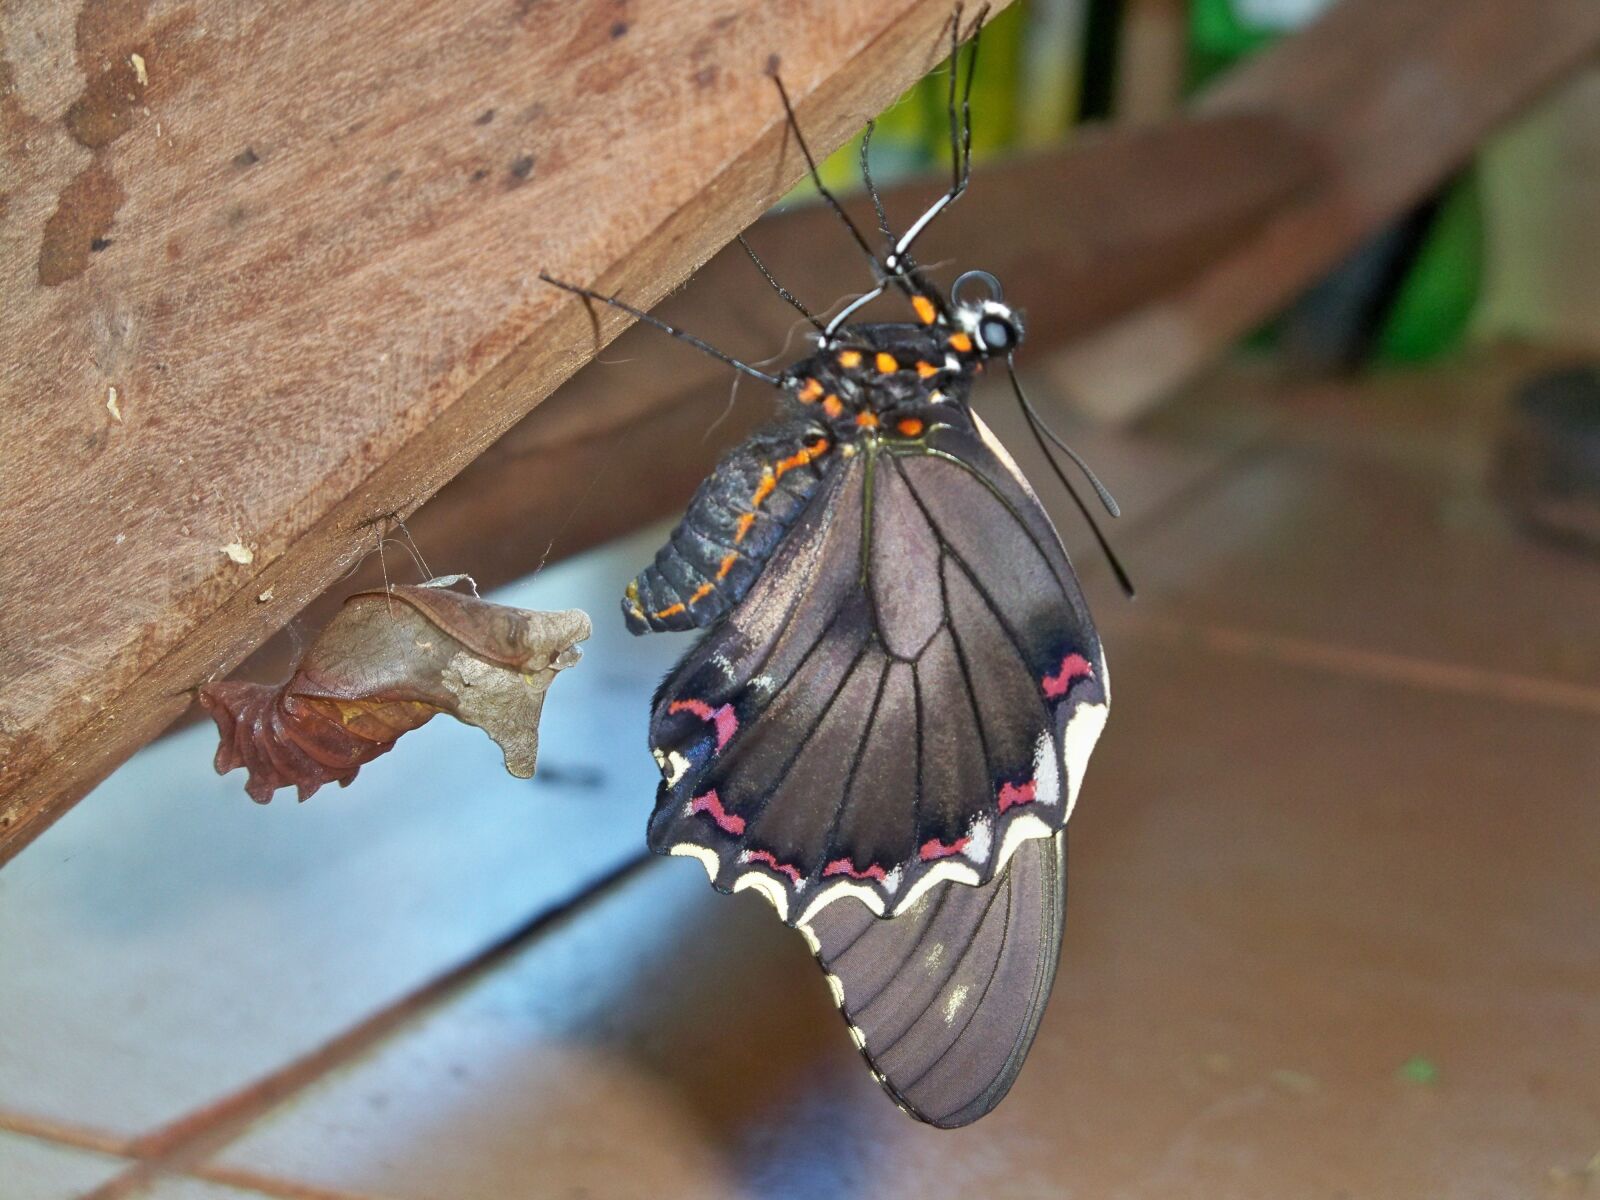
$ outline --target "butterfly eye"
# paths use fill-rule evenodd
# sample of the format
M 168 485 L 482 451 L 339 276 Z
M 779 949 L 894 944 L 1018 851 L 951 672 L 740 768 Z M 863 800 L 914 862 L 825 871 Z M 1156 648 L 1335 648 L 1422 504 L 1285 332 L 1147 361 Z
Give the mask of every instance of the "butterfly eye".
M 1005 353 L 1014 347 L 1017 339 L 1015 329 L 1007 323 L 997 318 L 983 320 L 979 330 L 981 339 L 986 349 L 992 352 Z

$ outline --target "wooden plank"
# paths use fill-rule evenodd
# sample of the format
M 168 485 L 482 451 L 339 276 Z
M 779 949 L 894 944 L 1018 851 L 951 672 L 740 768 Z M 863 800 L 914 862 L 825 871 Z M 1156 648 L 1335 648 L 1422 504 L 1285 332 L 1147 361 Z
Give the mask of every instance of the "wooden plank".
M 524 0 L 196 6 L 165 0 L 70 6 L 33 0 L 0 11 L 0 240 L 0 344 L 12 349 L 0 387 L 0 857 L 16 850 L 186 706 L 191 686 L 228 669 L 370 547 L 372 523 L 412 510 L 592 354 L 591 323 L 582 305 L 537 281 L 542 266 L 653 302 L 799 178 L 803 164 L 784 133 L 764 66 L 777 50 L 811 138 L 827 150 L 939 61 L 948 0 L 715 1 L 589 0 L 549 6 Z
M 1318 181 L 1304 142 L 1280 122 L 1250 114 L 1176 121 L 1155 128 L 1088 131 L 1063 150 L 979 168 L 970 195 L 930 229 L 928 262 L 948 262 L 937 274 L 947 282 L 959 270 L 980 264 L 995 271 L 1029 318 L 1025 362 L 1186 281 Z M 730 404 L 733 372 L 645 327 L 631 328 L 464 470 L 406 522 L 408 533 L 436 571 L 471 571 L 483 586 L 493 586 L 681 508 L 725 448 L 773 414 L 771 393 L 745 379 Z M 657 306 L 659 316 L 749 358 L 798 357 L 793 313 L 767 288 L 737 244 L 718 253 L 687 288 Z M 747 235 L 780 279 L 817 308 L 870 279 L 859 251 L 825 207 L 808 204 L 758 221 Z M 240 676 L 274 681 L 286 675 L 303 633 L 321 627 L 349 591 L 417 577 L 404 536 L 393 533 L 390 546 L 307 608 L 297 626 L 267 643 L 240 668 Z M 890 188 L 885 205 L 902 226 L 946 185 L 942 177 Z M 1033 221 L 995 220 L 995 214 L 1049 214 Z
M 1272 112 L 1301 129 L 1333 173 L 1332 186 L 1286 210 L 1180 290 L 1149 303 L 1074 347 L 1059 366 L 1061 381 L 1108 419 L 1127 419 L 1147 409 L 1291 300 L 1368 236 L 1413 205 L 1465 163 L 1484 136 L 1593 56 L 1600 44 L 1600 5 L 1591 0 L 1406 0 L 1342 0 L 1320 22 L 1232 72 L 1199 100 L 1197 113 Z

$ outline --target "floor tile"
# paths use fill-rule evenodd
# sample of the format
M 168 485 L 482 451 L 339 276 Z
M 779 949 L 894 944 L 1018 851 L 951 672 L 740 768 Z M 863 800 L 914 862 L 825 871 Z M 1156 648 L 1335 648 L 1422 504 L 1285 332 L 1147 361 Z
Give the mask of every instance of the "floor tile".
M 684 862 L 661 860 L 620 891 L 362 1065 L 318 1087 L 221 1158 L 221 1164 L 329 1186 L 403 1197 L 639 1196 L 738 1195 L 737 1174 L 720 1149 L 726 1131 L 779 1110 L 788 1078 L 812 1056 L 850 1058 L 834 1041 L 842 1034 L 799 941 L 745 898 L 723 903 Z M 729 1056 L 747 1056 L 748 1066 L 728 1073 Z M 784 991 L 798 986 L 799 1006 Z
M 1600 613 L 1600 564 L 1522 535 L 1476 481 L 1392 470 L 1380 464 L 1329 458 L 1290 449 L 1259 457 L 1127 550 L 1129 565 L 1141 587 L 1141 603 L 1198 622 L 1318 638 L 1340 644 L 1600 687 L 1600 645 L 1595 614 Z
M 137 1194 L 136 1200 L 269 1200 L 267 1193 L 193 1178 L 168 1176 L 161 1179 Z
M 1542 365 L 1538 356 L 1502 354 L 1427 372 L 1392 372 L 1358 386 L 1326 381 L 1286 385 L 1271 370 L 1245 360 L 1159 419 L 1122 433 L 1055 422 L 1116 492 L 1125 512 L 1120 522 L 1096 514 L 1140 591 L 1131 608 L 1117 591 L 1082 519 L 1044 465 L 1015 409 L 991 386 L 991 422 L 1022 465 L 1063 535 L 1095 612 L 1104 622 L 1154 612 L 1209 624 L 1323 639 L 1338 644 L 1600 687 L 1600 565 L 1524 535 L 1485 488 L 1501 404 L 1516 378 Z M 1047 366 L 1029 385 L 1048 407 L 1054 402 Z
M 357 1067 L 310 1091 L 221 1156 L 224 1164 L 393 1197 L 676 1196 L 801 1197 L 886 1191 L 923 1197 L 1268 1198 L 1539 1196 L 1555 1170 L 1580 1168 L 1599 1147 L 1600 1086 L 1585 1048 L 1600 1044 L 1600 809 L 1600 721 L 1343 678 L 1125 639 L 1109 646 L 1119 701 L 1076 818 L 1065 968 L 1030 1062 L 1004 1106 L 975 1128 L 940 1134 L 902 1118 L 866 1076 L 801 945 L 754 897 L 716 897 L 693 862 L 660 862 Z
M 1047 359 L 1039 368 L 1018 374 L 1030 400 L 1056 433 L 1084 459 L 1113 494 L 1123 515 L 1109 519 L 1079 472 L 1057 452 L 1058 461 L 1115 546 L 1135 530 L 1162 521 L 1169 509 L 1229 470 L 1238 457 L 1262 436 L 1264 426 L 1218 422 L 1156 430 L 1124 430 L 1092 425 L 1074 417 L 1070 399 L 1054 388 Z M 1104 575 L 1106 566 L 1086 524 L 1051 471 L 1007 385 L 997 378 L 987 381 L 978 393 L 977 409 L 1014 458 L 1052 516 L 1077 570 L 1088 579 Z
M 1496 451 L 1510 399 L 1525 380 L 1572 362 L 1568 354 L 1545 348 L 1499 344 L 1476 347 L 1444 360 L 1420 366 L 1393 366 L 1375 369 L 1356 379 L 1342 375 L 1299 376 L 1268 356 L 1242 354 L 1229 359 L 1177 401 L 1139 424 L 1140 434 L 1181 441 L 1252 440 L 1264 438 L 1281 447 L 1292 447 L 1332 457 L 1383 464 L 1390 468 L 1481 481 Z
M 437 719 L 365 768 L 347 791 L 330 786 L 301 806 L 286 791 L 264 808 L 245 798 L 242 771 L 219 779 L 211 769 L 215 731 L 193 726 L 140 752 L 0 875 L 0 1106 L 118 1132 L 145 1132 L 254 1079 L 322 1042 L 543 907 L 560 901 L 637 851 L 658 776 L 644 746 L 645 697 L 681 647 L 670 637 L 632 640 L 614 617 L 622 585 L 655 550 L 659 529 L 561 565 L 495 597 L 531 607 L 586 607 L 597 626 L 582 663 L 555 682 L 544 714 L 540 776 L 530 783 L 506 776 L 496 747 L 476 729 Z
M 125 1161 L 0 1129 L 0 1196 L 7 1200 L 70 1200 L 114 1177 L 128 1165 Z

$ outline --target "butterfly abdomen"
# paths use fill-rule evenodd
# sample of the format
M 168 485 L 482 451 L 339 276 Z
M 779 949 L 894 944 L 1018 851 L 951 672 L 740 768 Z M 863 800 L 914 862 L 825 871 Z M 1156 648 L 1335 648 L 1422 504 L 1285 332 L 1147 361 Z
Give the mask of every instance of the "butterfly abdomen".
M 744 596 L 783 536 L 805 506 L 825 471 L 834 439 L 825 431 L 808 424 L 794 424 L 759 433 L 729 454 L 699 487 L 684 517 L 653 561 L 628 587 L 621 606 L 629 629 L 633 634 L 704 627 L 723 615 Z

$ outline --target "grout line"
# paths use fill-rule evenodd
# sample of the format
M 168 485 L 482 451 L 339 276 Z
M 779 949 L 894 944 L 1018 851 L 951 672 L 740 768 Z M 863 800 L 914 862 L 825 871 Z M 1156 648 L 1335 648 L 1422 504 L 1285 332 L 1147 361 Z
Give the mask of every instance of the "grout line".
M 1219 450 L 1217 459 L 1186 483 L 1155 501 L 1144 511 L 1131 516 L 1123 523 L 1106 529 L 1114 548 L 1120 546 L 1133 583 L 1138 586 L 1137 568 L 1132 562 L 1134 549 L 1232 481 L 1241 472 L 1281 451 L 1269 431 L 1243 440 L 1233 446 Z M 1103 555 L 1083 553 L 1071 563 L 1080 580 L 1109 573 L 1109 566 Z
M 1600 688 L 1561 681 L 1350 647 L 1312 639 L 1261 631 L 1192 623 L 1177 617 L 1117 614 L 1105 625 L 1132 634 L 1151 634 L 1173 641 L 1196 643 L 1216 653 L 1257 659 L 1360 679 L 1373 680 L 1432 691 L 1486 697 L 1497 700 L 1600 716 Z
M 1160 617 L 1115 606 L 1100 623 L 1103 628 L 1151 634 L 1175 641 L 1197 642 L 1213 652 L 1439 692 L 1489 697 L 1496 700 L 1600 716 L 1600 687 L 1345 646 L 1334 642 L 1184 620 L 1181 604 L 1175 604 L 1177 617 Z M 1281 419 L 1224 453 L 1215 465 L 1135 518 L 1122 532 L 1123 545 L 1135 547 L 1182 512 L 1234 478 L 1240 470 L 1273 457 L 1291 455 L 1301 448 L 1283 436 L 1288 422 Z M 1079 575 L 1107 569 L 1103 562 L 1094 558 Z
M 132 1140 L 125 1136 L 44 1117 L 7 1110 L 0 1110 L 0 1130 L 103 1154 L 125 1158 L 133 1156 Z
M 538 912 L 478 951 L 310 1051 L 219 1100 L 206 1104 L 127 1144 L 125 1152 L 138 1159 L 127 1171 L 83 1196 L 80 1200 L 119 1200 L 138 1195 L 161 1176 L 192 1171 L 201 1162 L 238 1138 L 269 1112 L 335 1070 L 367 1053 L 386 1037 L 476 981 L 549 929 L 626 883 L 656 857 L 646 850 L 633 856 L 565 900 Z
M 371 1193 L 357 1193 L 304 1184 L 259 1174 L 249 1170 L 213 1165 L 204 1165 L 189 1171 L 189 1177 L 221 1185 L 252 1192 L 279 1200 L 383 1200 L 378 1195 Z
M 1167 524 L 1170 519 L 1183 515 L 1206 500 L 1209 496 L 1233 480 L 1244 471 L 1281 453 L 1284 449 L 1276 440 L 1276 426 L 1250 436 L 1227 448 L 1218 448 L 1216 461 L 1190 481 L 1157 500 L 1148 510 L 1132 517 L 1123 528 L 1123 538 L 1130 544 L 1141 541 Z

